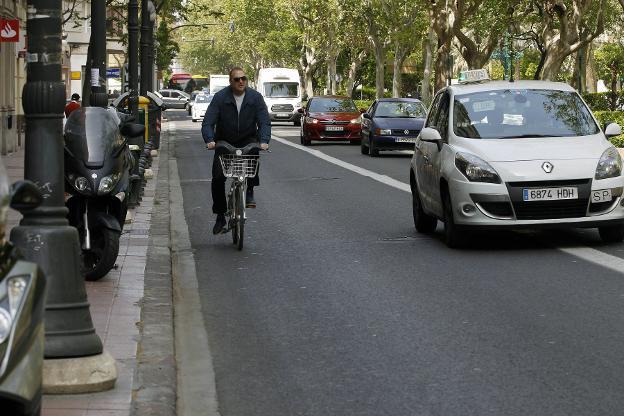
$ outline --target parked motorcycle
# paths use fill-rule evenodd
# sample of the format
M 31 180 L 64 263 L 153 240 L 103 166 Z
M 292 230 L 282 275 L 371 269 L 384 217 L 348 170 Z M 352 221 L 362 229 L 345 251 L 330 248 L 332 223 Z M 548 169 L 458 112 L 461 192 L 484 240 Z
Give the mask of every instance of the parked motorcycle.
M 66 201 L 66 205 L 69 210 L 68 219 L 70 224 L 78 229 L 81 244 L 85 278 L 90 281 L 97 280 L 104 276 L 114 267 L 119 249 L 119 241 L 126 215 L 130 173 L 134 162 L 127 143 L 127 137 L 137 137 L 143 135 L 145 130 L 143 125 L 135 124 L 128 120 L 123 122 L 113 108 L 83 107 L 71 113 L 66 123 L 64 134 L 65 172 L 66 192 L 69 197 Z
M 35 416 L 41 413 L 43 359 L 44 349 L 44 327 L 43 322 L 46 281 L 41 271 L 35 263 L 24 261 L 14 247 L 5 237 L 8 205 L 24 213 L 35 208 L 41 203 L 42 199 L 39 189 L 33 183 L 25 181 L 18 182 L 9 190 L 7 175 L 0 161 L 0 406 L 2 414 L 18 416 Z

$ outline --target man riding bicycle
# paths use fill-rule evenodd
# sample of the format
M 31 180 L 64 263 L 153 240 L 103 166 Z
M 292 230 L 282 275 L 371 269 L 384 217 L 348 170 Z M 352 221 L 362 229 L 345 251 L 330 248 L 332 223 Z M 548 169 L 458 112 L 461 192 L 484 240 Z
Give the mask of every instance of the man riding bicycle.
M 217 141 L 224 141 L 236 147 L 240 148 L 252 143 L 260 143 L 261 150 L 268 150 L 271 134 L 271 123 L 267 108 L 262 95 L 256 91 L 247 87 L 247 78 L 243 69 L 239 67 L 230 69 L 229 78 L 230 86 L 221 90 L 215 94 L 205 114 L 202 125 L 202 136 L 208 149 L 215 149 Z M 225 194 L 225 178 L 219 158 L 219 148 L 214 155 L 212 170 L 212 182 L 211 187 L 213 203 L 213 211 L 217 216 L 213 230 L 214 235 L 225 232 L 227 204 Z M 259 186 L 259 177 L 257 175 L 249 180 L 246 195 L 246 208 L 256 208 L 253 190 L 255 186 Z

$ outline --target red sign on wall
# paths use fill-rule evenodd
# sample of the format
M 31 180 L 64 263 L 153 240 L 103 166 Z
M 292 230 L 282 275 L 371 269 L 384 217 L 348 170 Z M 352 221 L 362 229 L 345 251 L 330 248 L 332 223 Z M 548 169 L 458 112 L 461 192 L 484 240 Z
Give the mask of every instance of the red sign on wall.
M 18 42 L 19 36 L 19 19 L 5 19 L 0 17 L 0 42 Z

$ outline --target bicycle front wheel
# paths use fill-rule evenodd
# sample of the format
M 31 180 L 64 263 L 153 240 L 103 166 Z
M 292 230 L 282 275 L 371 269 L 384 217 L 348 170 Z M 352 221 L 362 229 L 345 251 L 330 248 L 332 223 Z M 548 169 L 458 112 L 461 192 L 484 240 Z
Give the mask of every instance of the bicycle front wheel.
M 232 228 L 232 235 L 233 243 L 237 246 L 238 250 L 242 250 L 244 241 L 245 209 L 244 194 L 244 190 L 242 185 L 235 190 L 234 199 L 234 225 Z

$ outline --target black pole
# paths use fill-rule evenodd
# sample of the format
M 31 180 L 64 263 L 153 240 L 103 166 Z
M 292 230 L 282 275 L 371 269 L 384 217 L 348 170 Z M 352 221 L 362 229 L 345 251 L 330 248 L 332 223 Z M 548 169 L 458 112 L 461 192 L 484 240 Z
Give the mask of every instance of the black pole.
M 150 20 L 149 5 L 148 7 L 149 0 L 141 0 L 141 36 L 140 45 L 141 49 L 140 58 L 141 65 L 140 88 L 140 95 L 146 97 L 149 89 L 150 70 L 149 63 L 150 45 L 149 34 L 152 29 Z
M 129 25 L 128 30 L 129 31 L 128 38 L 129 82 L 129 109 L 136 119 L 138 116 L 138 53 L 139 32 L 138 11 L 139 7 L 138 0 L 130 0 L 128 6 L 128 21 Z
M 91 92 L 90 105 L 106 108 L 108 105 L 108 99 L 106 89 L 106 60 L 107 56 L 106 37 L 106 0 L 91 0 L 91 41 L 93 46 L 91 70 Z
M 46 275 L 48 282 L 45 316 L 45 358 L 80 357 L 102 353 L 102 344 L 93 326 L 86 294 L 84 279 L 80 271 L 80 248 L 77 230 L 69 225 L 66 219 L 67 211 L 64 204 L 64 170 L 62 124 L 65 101 L 65 87 L 61 77 L 61 34 L 62 8 L 61 0 L 28 0 L 27 26 L 28 46 L 27 81 L 23 89 L 22 98 L 26 121 L 25 164 L 24 177 L 39 186 L 44 198 L 41 206 L 31 211 L 23 212 L 24 217 L 11 233 L 11 238 L 26 259 L 38 263 Z
M 155 54 L 154 35 L 155 13 L 155 8 L 151 0 L 148 2 L 149 18 L 150 18 L 149 23 L 148 40 L 149 44 L 148 51 L 149 78 L 148 91 L 154 91 L 154 70 Z

